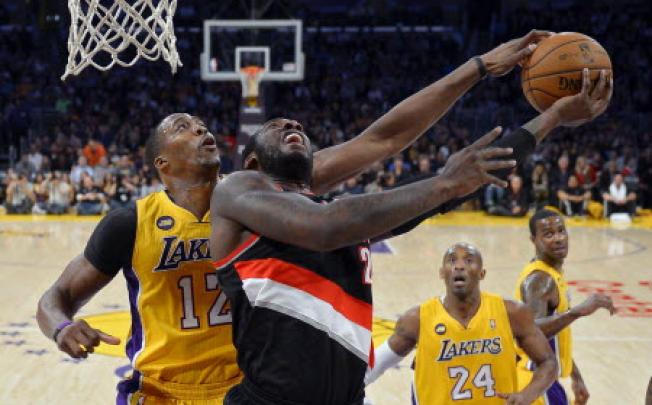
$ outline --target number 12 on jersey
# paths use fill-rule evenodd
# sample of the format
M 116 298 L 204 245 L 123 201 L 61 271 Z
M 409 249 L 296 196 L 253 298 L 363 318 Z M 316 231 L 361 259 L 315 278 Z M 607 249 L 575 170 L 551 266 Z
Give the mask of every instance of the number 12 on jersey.
M 205 291 L 217 291 L 217 295 L 207 315 L 208 321 L 208 326 L 215 326 L 232 323 L 232 319 L 226 295 L 219 289 L 217 274 L 208 272 L 205 276 Z M 178 282 L 178 287 L 181 291 L 181 295 L 183 308 L 183 316 L 181 319 L 181 329 L 195 329 L 200 327 L 200 318 L 197 316 L 195 308 L 195 295 L 193 291 L 193 275 L 187 275 L 180 278 Z
M 451 393 L 453 400 L 463 400 L 472 399 L 472 393 L 471 389 L 465 387 L 470 375 L 469 370 L 462 366 L 448 368 L 448 373 L 450 378 L 457 379 Z M 484 397 L 492 397 L 496 395 L 494 387 L 495 385 L 495 381 L 492 375 L 491 365 L 487 364 L 483 364 L 479 369 L 473 378 L 472 382 L 475 387 L 479 389 L 484 389 Z

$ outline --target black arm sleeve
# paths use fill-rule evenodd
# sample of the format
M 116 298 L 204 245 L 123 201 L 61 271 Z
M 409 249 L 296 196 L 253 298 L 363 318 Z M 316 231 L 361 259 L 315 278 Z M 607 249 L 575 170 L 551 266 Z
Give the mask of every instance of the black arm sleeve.
M 501 137 L 492 143 L 491 146 L 496 147 L 510 147 L 514 150 L 513 155 L 516 160 L 518 165 L 522 165 L 529 156 L 534 151 L 536 144 L 536 140 L 535 136 L 523 128 L 519 128 L 505 137 Z M 413 229 L 425 220 L 435 215 L 448 212 L 459 206 L 465 202 L 478 196 L 480 191 L 478 191 L 464 197 L 451 200 L 439 206 L 434 209 L 419 216 L 398 227 L 391 231 L 390 237 L 397 236 L 407 232 Z M 491 173 L 502 179 L 506 179 L 512 169 L 502 169 Z M 434 177 L 435 173 L 430 176 L 410 179 L 396 186 L 399 186 L 429 177 Z
M 122 267 L 126 266 L 130 266 L 135 242 L 137 220 L 136 207 L 117 209 L 108 213 L 99 223 L 93 232 L 88 242 L 84 251 L 85 258 L 99 270 L 104 273 L 110 276 L 115 276 Z

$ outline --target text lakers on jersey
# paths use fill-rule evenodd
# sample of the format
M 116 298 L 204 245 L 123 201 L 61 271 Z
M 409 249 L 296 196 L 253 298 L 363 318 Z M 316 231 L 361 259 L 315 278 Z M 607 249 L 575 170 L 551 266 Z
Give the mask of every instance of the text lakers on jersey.
M 477 312 L 465 327 L 448 313 L 439 298 L 428 301 L 420 306 L 420 329 L 417 350 L 412 398 L 414 404 L 442 405 L 449 404 L 503 404 L 505 401 L 496 396 L 497 392 L 507 393 L 515 391 L 516 381 L 514 341 L 508 315 L 502 297 L 482 292 L 480 305 Z

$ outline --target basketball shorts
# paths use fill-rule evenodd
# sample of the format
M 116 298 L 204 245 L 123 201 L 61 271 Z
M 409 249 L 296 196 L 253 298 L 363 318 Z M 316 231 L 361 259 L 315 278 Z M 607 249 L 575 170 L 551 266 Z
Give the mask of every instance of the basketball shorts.
M 233 387 L 227 394 L 224 400 L 224 405 L 302 405 L 294 402 L 284 401 L 271 398 L 256 387 L 252 383 L 245 379 L 239 384 Z M 350 405 L 363 405 L 362 399 L 359 402 Z
M 545 393 L 545 394 L 533 402 L 532 405 L 569 405 L 570 403 L 562 385 L 556 380 Z M 522 390 L 531 381 L 533 373 L 520 366 L 517 369 L 518 391 Z
M 240 383 L 241 377 L 223 383 L 205 384 L 181 384 L 168 382 L 164 382 L 143 376 L 134 371 L 134 375 L 129 379 L 121 381 L 118 386 L 118 394 L 116 400 L 116 405 L 222 405 L 226 394 L 234 385 Z

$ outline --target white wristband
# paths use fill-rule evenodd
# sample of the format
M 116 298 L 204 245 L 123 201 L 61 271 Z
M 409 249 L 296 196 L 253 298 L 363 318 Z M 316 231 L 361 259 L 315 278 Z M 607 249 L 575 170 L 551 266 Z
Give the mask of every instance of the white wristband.
M 368 367 L 365 377 L 365 385 L 368 385 L 372 383 L 388 369 L 397 366 L 405 357 L 397 354 L 392 350 L 387 341 L 375 351 L 375 363 L 373 368 Z

